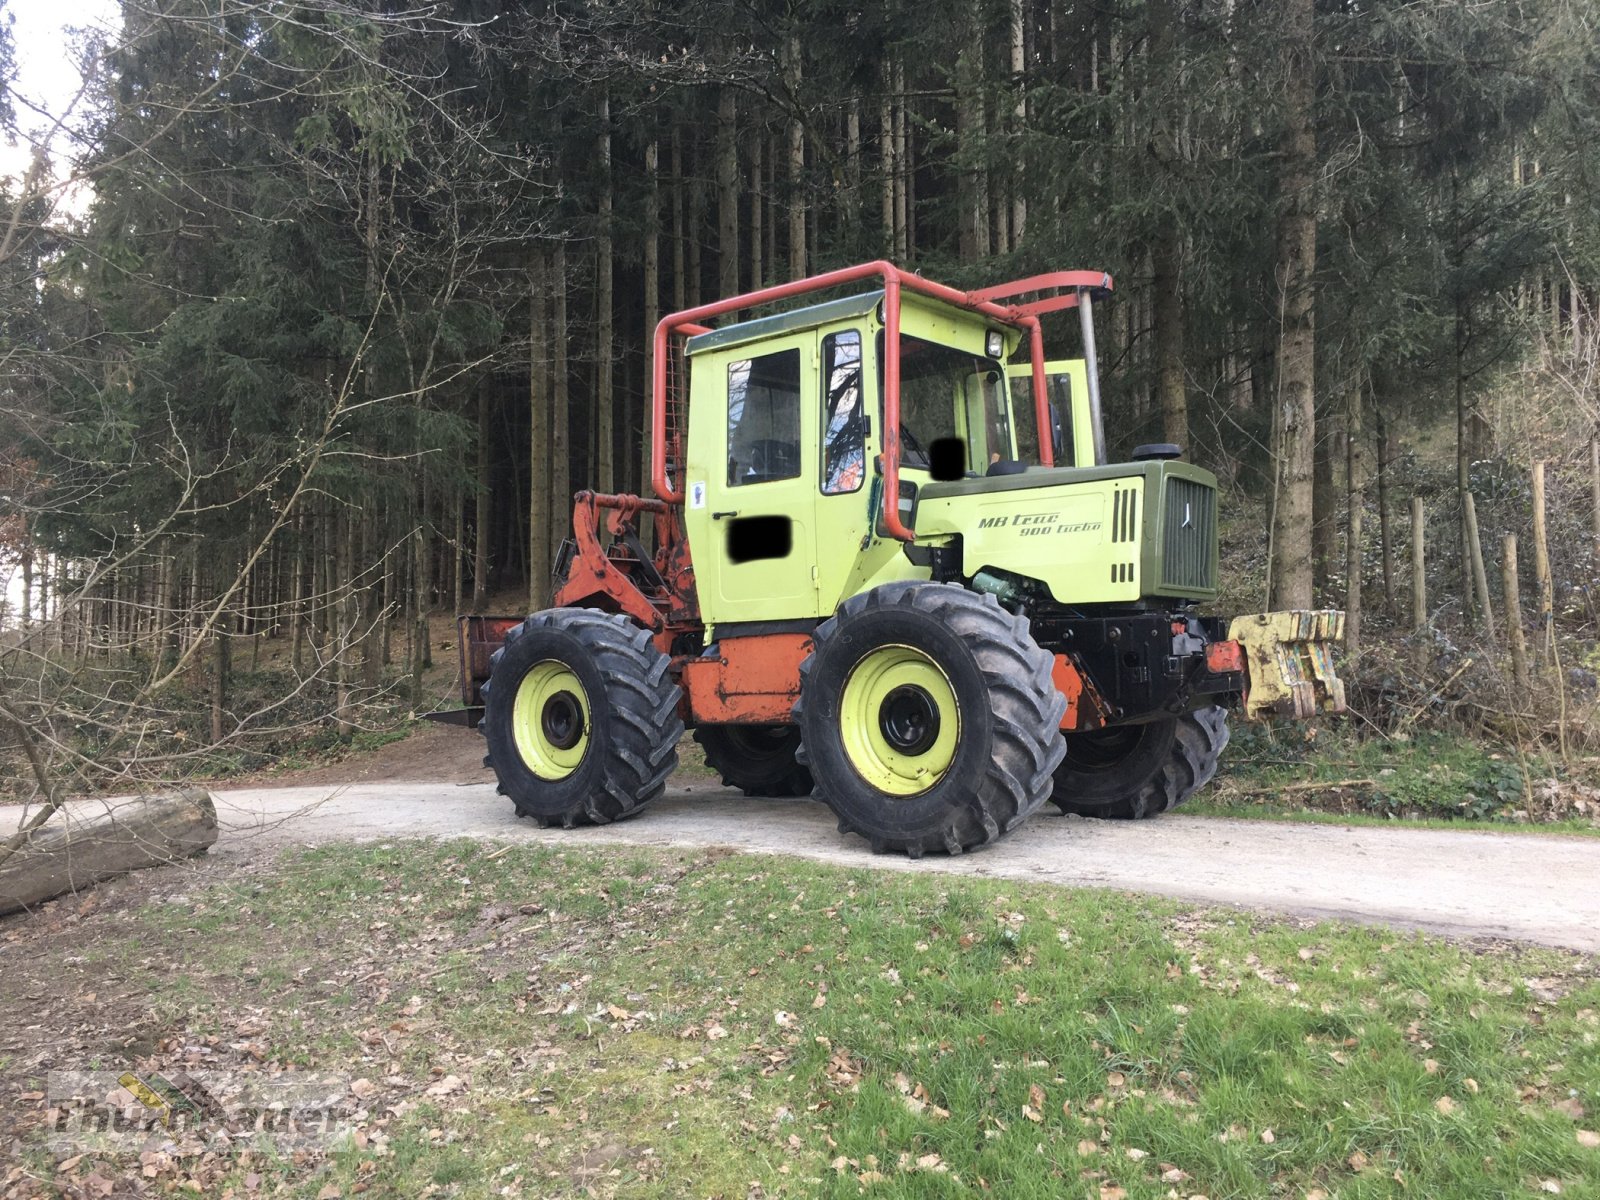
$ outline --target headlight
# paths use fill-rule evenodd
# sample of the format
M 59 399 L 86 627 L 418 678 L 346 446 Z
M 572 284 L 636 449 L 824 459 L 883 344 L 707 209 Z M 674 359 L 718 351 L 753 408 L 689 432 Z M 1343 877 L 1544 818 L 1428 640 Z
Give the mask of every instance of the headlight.
M 987 333 L 986 348 L 987 357 L 994 359 L 1001 359 L 1004 348 L 1004 339 L 1002 333 L 992 330 Z

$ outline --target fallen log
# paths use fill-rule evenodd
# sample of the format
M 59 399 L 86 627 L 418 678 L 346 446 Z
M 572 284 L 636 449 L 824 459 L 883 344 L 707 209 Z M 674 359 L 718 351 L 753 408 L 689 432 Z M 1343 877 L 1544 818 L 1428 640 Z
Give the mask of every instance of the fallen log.
M 199 854 L 218 839 L 218 826 L 214 800 L 207 790 L 195 788 L 141 798 L 108 803 L 104 811 L 89 820 L 60 811 L 51 822 L 31 832 L 13 854 L 0 863 L 0 914 L 16 911 L 103 880 L 146 867 L 166 864 Z

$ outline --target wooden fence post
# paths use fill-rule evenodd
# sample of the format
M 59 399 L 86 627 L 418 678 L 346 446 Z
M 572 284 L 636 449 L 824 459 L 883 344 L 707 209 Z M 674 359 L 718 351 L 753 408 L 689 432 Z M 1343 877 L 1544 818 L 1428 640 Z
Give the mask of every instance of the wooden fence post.
M 1476 513 L 1474 496 L 1469 492 L 1464 495 L 1464 513 L 1472 576 L 1479 607 L 1482 614 L 1483 628 L 1489 640 L 1493 641 L 1496 636 L 1495 620 L 1488 587 Z
M 1502 568 L 1506 621 L 1516 695 L 1518 705 L 1525 703 L 1529 690 L 1528 665 L 1520 605 L 1518 573 L 1517 540 L 1515 533 L 1504 534 Z
M 1411 502 L 1412 530 L 1412 568 L 1413 630 L 1418 633 L 1428 625 L 1425 571 L 1425 513 L 1422 498 L 1414 495 Z
M 1539 461 L 1533 464 L 1532 478 L 1533 526 L 1536 582 L 1538 587 L 1538 636 L 1541 661 L 1548 664 L 1552 660 L 1554 645 L 1553 616 L 1553 587 L 1548 550 L 1546 523 L 1545 464 Z
M 1600 562 L 1600 436 L 1591 438 L 1589 446 L 1590 454 L 1593 553 L 1597 562 Z

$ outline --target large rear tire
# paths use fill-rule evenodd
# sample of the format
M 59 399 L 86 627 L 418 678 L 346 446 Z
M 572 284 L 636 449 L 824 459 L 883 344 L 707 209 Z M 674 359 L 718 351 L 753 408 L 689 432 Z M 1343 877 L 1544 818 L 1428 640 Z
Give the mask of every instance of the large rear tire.
M 753 797 L 796 797 L 809 795 L 814 787 L 810 771 L 795 761 L 800 739 L 798 727 L 770 725 L 704 725 L 693 730 L 693 739 L 702 746 L 708 767 L 719 774 L 724 785 L 736 788 Z
M 801 665 L 801 697 L 794 713 L 802 734 L 798 760 L 812 770 L 815 796 L 835 810 L 841 830 L 867 837 L 876 853 L 896 849 L 916 858 L 933 849 L 955 854 L 992 842 L 1021 823 L 1049 798 L 1053 771 L 1065 751 L 1058 728 L 1067 703 L 1052 681 L 1053 656 L 1033 642 L 1026 619 L 1003 610 L 993 597 L 953 585 L 906 581 L 887 584 L 850 599 L 815 632 L 815 652 Z
M 1130 820 L 1153 817 L 1178 806 L 1211 781 L 1229 737 L 1225 708 L 1209 706 L 1175 718 L 1063 736 L 1067 752 L 1055 774 L 1052 801 L 1064 812 L 1090 817 Z
M 486 712 L 481 726 L 501 792 L 513 800 L 518 816 L 530 816 L 546 826 L 612 822 L 629 816 L 660 795 L 677 762 L 676 745 L 684 727 L 677 711 L 680 691 L 668 672 L 669 660 L 654 647 L 647 632 L 620 616 L 587 609 L 561 608 L 535 613 L 508 634 L 504 646 L 492 656 L 490 680 L 482 688 Z

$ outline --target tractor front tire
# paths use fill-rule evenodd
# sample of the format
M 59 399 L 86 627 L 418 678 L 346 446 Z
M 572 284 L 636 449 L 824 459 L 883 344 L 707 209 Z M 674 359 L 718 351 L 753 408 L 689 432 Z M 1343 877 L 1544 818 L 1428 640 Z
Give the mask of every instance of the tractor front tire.
M 801 665 L 801 696 L 794 713 L 802 734 L 798 760 L 812 772 L 815 796 L 834 809 L 841 830 L 866 837 L 875 852 L 901 851 L 915 858 L 930 850 L 957 854 L 987 844 L 1020 824 L 1050 797 L 1052 773 L 1065 752 L 1058 730 L 1067 703 L 1052 681 L 1053 656 L 1033 642 L 1026 619 L 1003 610 L 992 596 L 950 585 L 901 580 L 851 598 L 814 634 L 815 652 Z
M 702 746 L 707 766 L 719 775 L 724 785 L 736 788 L 753 797 L 797 797 L 809 795 L 814 787 L 811 773 L 795 760 L 800 738 L 798 727 L 791 725 L 703 725 L 693 731 L 694 740 Z
M 481 724 L 500 791 L 512 800 L 518 816 L 530 816 L 545 826 L 607 823 L 629 817 L 664 791 L 665 781 L 677 763 L 676 744 L 684 729 L 677 710 L 680 691 L 669 674 L 669 659 L 654 647 L 647 632 L 622 616 L 587 609 L 561 608 L 537 612 L 509 632 L 504 645 L 492 655 L 490 680 L 482 687 L 486 713 Z
M 1053 801 L 1063 812 L 1089 817 L 1128 820 L 1150 818 L 1175 808 L 1207 784 L 1215 773 L 1220 756 L 1229 739 L 1226 709 L 1208 706 L 1186 714 L 1148 723 L 1062 736 L 1067 752 L 1055 774 Z

